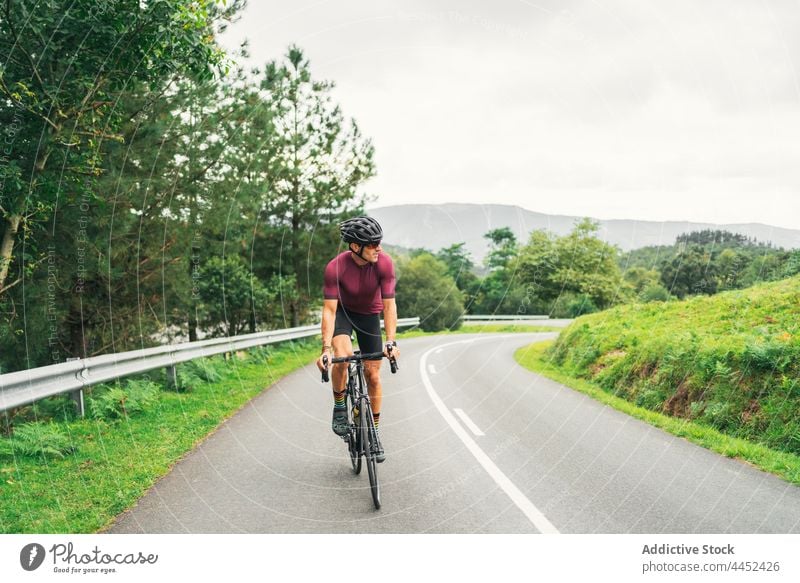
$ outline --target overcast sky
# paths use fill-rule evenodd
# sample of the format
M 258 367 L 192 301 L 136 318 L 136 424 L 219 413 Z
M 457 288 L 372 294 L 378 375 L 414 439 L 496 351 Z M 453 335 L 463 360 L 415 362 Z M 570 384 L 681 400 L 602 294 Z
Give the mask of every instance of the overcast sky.
M 468 202 L 513 204 L 538 212 L 609 218 L 706 221 L 718 223 L 757 222 L 800 229 L 800 3 L 796 0 L 646 1 L 494 0 L 356 1 L 252 0 L 241 18 L 220 40 L 229 49 L 248 38 L 254 66 L 282 56 L 291 42 L 306 50 L 315 77 L 336 82 L 335 97 L 348 117 L 354 117 L 376 146 L 377 175 L 364 189 L 378 198 L 371 206 L 408 203 Z

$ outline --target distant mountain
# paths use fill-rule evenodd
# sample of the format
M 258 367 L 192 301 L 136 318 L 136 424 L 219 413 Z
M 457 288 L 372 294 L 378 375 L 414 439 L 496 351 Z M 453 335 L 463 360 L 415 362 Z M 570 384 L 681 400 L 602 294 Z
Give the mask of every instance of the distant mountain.
M 532 230 L 546 229 L 558 235 L 567 234 L 581 217 L 536 213 L 516 206 L 487 204 L 463 204 L 450 203 L 431 205 L 409 204 L 368 209 L 369 214 L 379 220 L 386 234 L 387 243 L 409 248 L 422 247 L 434 251 L 462 241 L 479 265 L 488 251 L 487 240 L 483 237 L 486 232 L 499 227 L 510 227 L 521 243 L 526 243 Z M 672 221 L 663 222 L 632 220 L 599 220 L 601 239 L 618 246 L 624 251 L 652 245 L 672 245 L 679 234 L 706 229 L 720 229 L 740 234 L 787 249 L 800 248 L 800 231 L 776 227 L 757 223 L 739 224 L 719 224 Z

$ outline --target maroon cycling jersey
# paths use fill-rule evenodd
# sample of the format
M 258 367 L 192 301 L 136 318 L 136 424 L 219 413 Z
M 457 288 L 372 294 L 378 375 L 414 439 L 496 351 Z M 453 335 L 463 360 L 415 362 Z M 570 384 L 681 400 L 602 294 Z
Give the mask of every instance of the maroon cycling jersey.
M 383 252 L 379 253 L 377 262 L 359 266 L 352 257 L 350 251 L 344 251 L 329 262 L 325 269 L 323 293 L 325 299 L 337 299 L 346 310 L 363 314 L 375 314 L 383 311 L 383 299 L 395 298 L 395 289 L 396 279 L 393 263 L 390 257 Z

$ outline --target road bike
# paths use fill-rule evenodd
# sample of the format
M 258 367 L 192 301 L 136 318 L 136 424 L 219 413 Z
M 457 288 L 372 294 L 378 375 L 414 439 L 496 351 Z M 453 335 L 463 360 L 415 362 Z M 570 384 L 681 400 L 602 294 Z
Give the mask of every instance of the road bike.
M 375 508 L 379 509 L 381 505 L 380 496 L 380 486 L 377 473 L 377 462 L 375 456 L 379 444 L 365 378 L 363 361 L 386 356 L 381 352 L 363 354 L 355 350 L 353 355 L 333 358 L 331 364 L 348 362 L 346 391 L 349 431 L 342 437 L 346 444 L 354 473 L 358 475 L 361 471 L 363 459 L 367 467 L 372 497 Z M 329 382 L 327 356 L 323 360 L 322 382 Z M 398 369 L 396 361 L 393 357 L 389 356 L 391 372 L 396 373 Z M 391 353 L 391 344 L 387 344 L 387 352 Z

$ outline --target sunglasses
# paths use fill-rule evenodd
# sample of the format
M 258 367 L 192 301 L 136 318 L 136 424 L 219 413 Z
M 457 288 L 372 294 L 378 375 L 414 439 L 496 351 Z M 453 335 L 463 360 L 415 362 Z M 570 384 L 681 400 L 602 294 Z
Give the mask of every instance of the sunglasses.
M 380 241 L 376 243 L 369 243 L 364 245 L 365 248 L 370 249 L 376 249 L 379 245 L 380 247 L 381 242 Z

